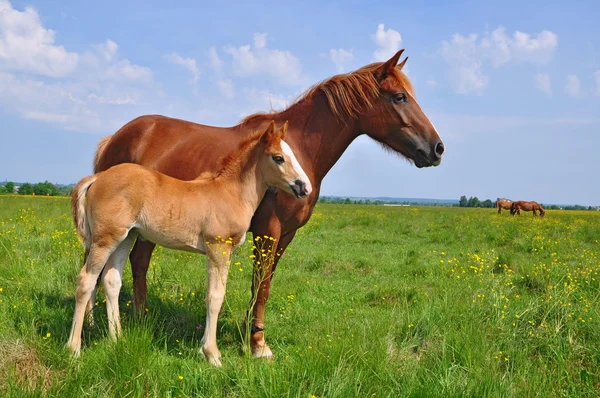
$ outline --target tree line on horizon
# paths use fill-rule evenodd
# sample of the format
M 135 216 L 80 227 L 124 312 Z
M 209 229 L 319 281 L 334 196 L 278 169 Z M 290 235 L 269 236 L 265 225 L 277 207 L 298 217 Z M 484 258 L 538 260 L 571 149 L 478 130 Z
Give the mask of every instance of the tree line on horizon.
M 0 194 L 13 194 L 28 195 L 51 196 L 70 196 L 73 188 L 69 186 L 56 185 L 48 181 L 41 182 L 34 184 L 28 183 L 24 183 L 18 186 L 13 182 L 9 181 L 0 186 Z

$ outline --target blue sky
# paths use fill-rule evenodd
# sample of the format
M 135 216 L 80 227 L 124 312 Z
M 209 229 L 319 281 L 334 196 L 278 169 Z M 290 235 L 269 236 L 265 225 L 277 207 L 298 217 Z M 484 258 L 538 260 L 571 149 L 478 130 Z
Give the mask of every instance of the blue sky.
M 101 2 L 0 0 L 0 180 L 74 182 L 91 172 L 91 160 L 99 138 L 113 133 L 123 124 L 141 114 L 158 113 L 206 124 L 233 125 L 245 114 L 284 106 L 309 86 L 339 72 L 347 72 L 404 48 L 409 58 L 406 69 L 415 86 L 418 101 L 436 127 L 446 146 L 445 158 L 438 168 L 418 169 L 363 137 L 355 141 L 324 181 L 322 195 L 457 198 L 462 195 L 494 199 L 499 196 L 550 203 L 576 203 L 600 206 L 597 154 L 600 145 L 600 3 L 591 0 L 566 3 L 557 1 L 400 1 L 212 2 L 105 1 Z

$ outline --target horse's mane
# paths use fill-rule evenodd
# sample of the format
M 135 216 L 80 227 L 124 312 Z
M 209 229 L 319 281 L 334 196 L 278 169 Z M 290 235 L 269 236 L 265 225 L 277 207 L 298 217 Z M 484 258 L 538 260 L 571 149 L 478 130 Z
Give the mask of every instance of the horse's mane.
M 359 114 L 373 107 L 375 101 L 379 95 L 380 86 L 373 73 L 384 63 L 378 62 L 364 66 L 357 70 L 349 73 L 336 75 L 313 86 L 291 103 L 286 110 L 256 113 L 246 117 L 241 121 L 242 125 L 259 123 L 272 118 L 304 100 L 312 98 L 321 92 L 325 95 L 329 106 L 334 115 L 341 121 L 357 118 Z M 394 68 L 394 76 L 413 96 L 414 90 L 409 78 L 398 68 Z

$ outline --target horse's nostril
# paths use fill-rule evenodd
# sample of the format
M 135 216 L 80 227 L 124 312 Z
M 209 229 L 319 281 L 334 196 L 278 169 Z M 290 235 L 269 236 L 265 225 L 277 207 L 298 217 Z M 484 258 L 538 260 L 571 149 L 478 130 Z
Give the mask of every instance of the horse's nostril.
M 442 142 L 438 142 L 435 147 L 435 153 L 439 156 L 441 156 L 444 152 L 444 144 Z

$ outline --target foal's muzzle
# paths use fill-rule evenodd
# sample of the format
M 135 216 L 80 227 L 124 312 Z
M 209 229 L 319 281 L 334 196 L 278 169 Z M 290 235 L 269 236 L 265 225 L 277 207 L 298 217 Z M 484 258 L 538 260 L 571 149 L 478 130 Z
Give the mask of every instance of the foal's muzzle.
M 289 185 L 291 189 L 294 193 L 297 198 L 302 198 L 306 197 L 310 193 L 306 184 L 306 183 L 299 179 L 296 179 L 293 183 L 289 184 Z

